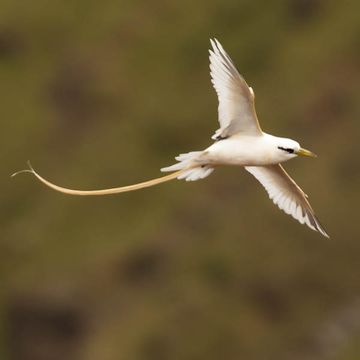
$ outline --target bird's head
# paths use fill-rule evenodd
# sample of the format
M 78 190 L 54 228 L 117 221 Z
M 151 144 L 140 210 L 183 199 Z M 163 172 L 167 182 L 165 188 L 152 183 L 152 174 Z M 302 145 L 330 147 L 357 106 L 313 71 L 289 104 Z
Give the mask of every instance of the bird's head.
M 285 160 L 288 160 L 294 157 L 298 156 L 317 157 L 314 153 L 308 150 L 301 147 L 299 143 L 291 139 L 283 138 L 279 138 L 279 140 L 276 145 L 277 145 L 277 149 L 279 157 L 281 157 Z

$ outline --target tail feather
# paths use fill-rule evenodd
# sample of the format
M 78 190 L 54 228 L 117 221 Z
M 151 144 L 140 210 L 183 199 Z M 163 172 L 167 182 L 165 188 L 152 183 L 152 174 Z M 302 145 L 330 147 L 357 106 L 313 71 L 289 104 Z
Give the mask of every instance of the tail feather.
M 86 196 L 91 196 L 106 195 L 132 191 L 156 185 L 175 179 L 184 179 L 187 181 L 195 181 L 209 176 L 214 170 L 211 166 L 207 165 L 202 156 L 205 153 L 201 151 L 197 151 L 179 155 L 176 158 L 179 162 L 171 166 L 160 169 L 163 172 L 172 172 L 172 173 L 159 178 L 154 179 L 136 184 L 114 188 L 95 190 L 83 190 L 71 189 L 59 186 L 49 181 L 38 174 L 28 162 L 29 168 L 18 172 L 11 176 L 15 176 L 18 174 L 26 172 L 33 174 L 38 180 L 48 187 L 56 191 L 71 195 Z
M 32 174 L 42 183 L 48 187 L 56 191 L 64 193 L 69 195 L 88 196 L 94 196 L 114 194 L 138 190 L 144 188 L 149 187 L 163 183 L 175 179 L 182 174 L 183 170 L 177 171 L 162 177 L 131 185 L 113 188 L 96 190 L 81 190 L 71 189 L 59 186 L 49 181 L 41 176 L 34 170 L 28 161 L 29 168 L 18 172 L 11 176 L 16 176 L 17 174 L 27 172 Z
M 201 157 L 204 153 L 203 151 L 194 151 L 187 153 L 181 154 L 175 158 L 179 162 L 175 164 L 161 169 L 162 172 L 166 172 L 179 171 L 184 170 L 176 178 L 180 180 L 183 179 L 187 181 L 194 181 L 202 179 L 210 175 L 215 169 L 205 163 Z

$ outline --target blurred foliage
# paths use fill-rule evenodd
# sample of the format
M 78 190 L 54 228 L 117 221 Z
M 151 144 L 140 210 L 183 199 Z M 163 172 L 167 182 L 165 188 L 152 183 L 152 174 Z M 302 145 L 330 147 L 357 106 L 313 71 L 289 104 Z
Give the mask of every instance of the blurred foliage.
M 360 358 L 359 215 L 359 158 L 360 6 L 358 1 L 293 0 L 259 1 L 241 0 L 171 1 L 28 1 L 1 0 L 0 5 L 0 83 L 2 124 L 1 237 L 0 358 L 21 360 L 74 359 L 98 360 L 127 359 L 275 359 L 317 359 L 354 360 Z M 320 155 L 316 161 L 296 159 L 285 166 L 309 195 L 313 205 L 332 237 L 329 241 L 283 214 L 269 201 L 262 187 L 240 168 L 219 169 L 206 180 L 193 183 L 175 182 L 134 193 L 100 198 L 75 198 L 52 192 L 25 175 L 10 180 L 9 175 L 23 166 L 28 158 L 45 177 L 72 188 L 100 188 L 123 185 L 159 176 L 158 168 L 170 164 L 177 153 L 206 148 L 217 125 L 217 99 L 209 80 L 207 53 L 209 37 L 218 37 L 256 93 L 258 114 L 264 131 L 296 139 Z

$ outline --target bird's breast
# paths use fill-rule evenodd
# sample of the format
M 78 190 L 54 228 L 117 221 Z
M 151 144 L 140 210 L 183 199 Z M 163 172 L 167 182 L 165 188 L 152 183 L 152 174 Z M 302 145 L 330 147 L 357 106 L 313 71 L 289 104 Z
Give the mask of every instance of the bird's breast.
M 218 165 L 255 166 L 269 165 L 272 164 L 277 163 L 274 158 L 274 153 L 272 148 L 259 139 L 249 139 L 246 138 L 242 139 L 228 139 L 219 141 L 210 146 L 206 151 L 209 162 Z

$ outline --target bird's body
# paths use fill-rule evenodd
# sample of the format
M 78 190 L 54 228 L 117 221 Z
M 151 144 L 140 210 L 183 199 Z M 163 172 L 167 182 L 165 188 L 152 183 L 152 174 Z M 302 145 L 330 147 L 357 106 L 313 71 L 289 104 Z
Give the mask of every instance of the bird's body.
M 258 180 L 265 188 L 273 202 L 281 209 L 302 223 L 328 237 L 326 232 L 317 219 L 308 201 L 307 196 L 285 171 L 281 164 L 299 155 L 315 157 L 313 153 L 300 147 L 299 143 L 290 139 L 274 136 L 266 133 L 261 130 L 255 109 L 255 95 L 253 89 L 249 87 L 237 70 L 234 64 L 217 39 L 211 41 L 212 48 L 210 52 L 210 71 L 213 85 L 217 93 L 219 101 L 218 111 L 220 127 L 212 137 L 216 141 L 203 151 L 195 151 L 179 155 L 175 164 L 160 170 L 173 173 L 160 178 L 133 185 L 110 189 L 85 191 L 68 189 L 56 185 L 43 178 L 30 167 L 30 170 L 24 170 L 34 174 L 41 182 L 57 191 L 73 195 L 104 195 L 137 190 L 177 178 L 192 181 L 200 180 L 210 175 L 216 167 L 226 165 L 242 166 Z
M 283 138 L 280 138 L 264 133 L 255 136 L 251 135 L 244 135 L 238 134 L 216 142 L 209 147 L 204 152 L 204 157 L 208 158 L 208 163 L 214 165 L 258 166 L 282 163 L 289 160 L 289 155 L 280 151 L 274 151 L 277 145 L 283 141 Z M 292 157 L 296 157 L 295 153 Z

